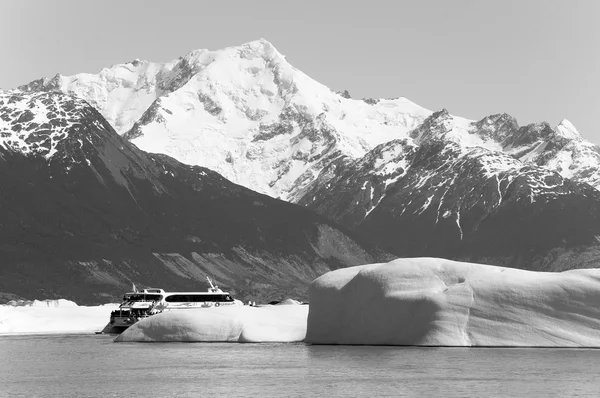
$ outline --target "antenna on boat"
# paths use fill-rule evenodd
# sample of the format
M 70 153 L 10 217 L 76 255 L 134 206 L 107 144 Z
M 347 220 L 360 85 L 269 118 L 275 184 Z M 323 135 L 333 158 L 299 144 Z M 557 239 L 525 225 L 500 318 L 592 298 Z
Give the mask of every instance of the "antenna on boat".
M 218 293 L 222 293 L 222 291 L 219 287 L 218 285 L 213 284 L 213 282 L 207 275 L 206 278 L 210 286 L 209 291 L 212 292 Z
M 206 278 L 210 286 L 210 290 L 213 291 L 215 291 L 219 288 L 215 286 L 212 281 L 207 275 Z

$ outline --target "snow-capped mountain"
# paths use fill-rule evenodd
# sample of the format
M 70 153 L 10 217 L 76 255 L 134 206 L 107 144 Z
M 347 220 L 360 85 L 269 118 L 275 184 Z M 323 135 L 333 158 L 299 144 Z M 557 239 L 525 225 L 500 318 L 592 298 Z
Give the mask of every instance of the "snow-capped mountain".
M 493 115 L 476 122 L 444 113 L 445 118 L 436 118 L 436 126 L 419 126 L 432 112 L 417 105 L 404 98 L 359 100 L 340 95 L 297 70 L 266 39 L 215 51 L 203 50 L 192 51 L 183 57 L 164 64 L 137 60 L 103 69 L 98 74 L 58 75 L 51 79 L 40 79 L 18 89 L 25 91 L 56 90 L 77 95 L 96 107 L 116 130 L 145 151 L 167 154 L 186 164 L 203 166 L 216 171 L 232 181 L 262 193 L 294 202 L 300 201 L 304 190 L 331 161 L 344 156 L 357 160 L 376 146 L 394 139 L 410 138 L 418 144 L 440 135 L 465 147 L 480 147 L 507 153 L 523 162 L 551 168 L 565 177 L 600 188 L 600 149 L 584 139 L 566 119 L 554 128 L 545 123 L 520 127 L 510 115 Z
M 477 122 L 458 120 L 443 110 L 409 134 L 418 143 L 425 142 L 431 138 L 441 138 L 455 142 L 466 148 L 473 147 L 480 147 L 507 154 L 524 163 L 541 166 L 557 172 L 563 177 L 590 184 L 596 188 L 600 187 L 600 148 L 583 138 L 573 125 L 565 119 L 553 129 L 548 123 L 536 123 L 520 127 L 514 118 L 506 114 L 488 116 Z
M 164 155 L 149 155 L 120 137 L 98 111 L 82 99 L 58 92 L 28 93 L 0 93 L 0 179 L 2 186 L 0 197 L 0 292 L 24 297 L 69 298 L 84 303 L 106 300 L 107 292 L 116 298 L 134 282 L 138 285 L 197 290 L 208 274 L 241 298 L 270 299 L 285 295 L 305 296 L 307 283 L 330 269 L 389 258 L 371 249 L 352 233 L 305 208 L 268 197 L 234 184 L 207 168 L 185 165 Z
M 200 50 L 190 52 L 183 58 L 164 64 L 137 61 L 108 68 L 95 75 L 83 74 L 67 77 L 58 75 L 52 79 L 42 79 L 21 87 L 22 91 L 59 90 L 77 95 L 96 107 L 119 132 L 145 151 L 170 155 L 187 164 L 204 166 L 216 171 L 232 181 L 271 196 L 297 201 L 303 187 L 315 178 L 328 162 L 342 154 L 354 157 L 362 156 L 376 145 L 402 136 L 422 122 L 431 112 L 403 98 L 384 100 L 356 100 L 345 98 L 313 80 L 295 68 L 267 41 L 260 40 L 240 46 L 217 51 Z
M 600 220 L 598 216 L 600 192 L 587 184 L 568 179 L 547 168 L 524 162 L 501 151 L 494 151 L 478 146 L 466 146 L 452 135 L 456 130 L 447 112 L 442 111 L 431 116 L 418 128 L 411 132 L 412 139 L 394 140 L 377 147 L 359 160 L 341 158 L 331 163 L 308 188 L 300 203 L 368 236 L 381 247 L 399 256 L 437 256 L 541 270 L 559 270 L 594 266 L 600 255 L 600 246 L 596 237 L 600 234 Z M 507 128 L 495 128 L 496 135 L 470 135 L 471 140 L 488 140 L 487 146 L 514 138 L 514 133 Z M 501 117 L 496 118 L 504 127 L 512 125 L 510 118 Z M 536 126 L 516 130 L 524 136 Z M 513 140 L 515 148 L 526 147 L 518 138 Z M 489 125 L 484 121 L 478 124 Z

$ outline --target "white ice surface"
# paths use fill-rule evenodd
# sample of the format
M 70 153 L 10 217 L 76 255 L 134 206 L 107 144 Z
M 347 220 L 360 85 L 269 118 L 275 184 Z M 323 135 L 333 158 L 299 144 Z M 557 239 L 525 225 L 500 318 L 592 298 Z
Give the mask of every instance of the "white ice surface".
M 29 305 L 0 305 L 0 334 L 61 334 L 94 332 L 102 330 L 109 320 L 111 311 L 117 308 L 118 304 L 109 304 L 101 306 L 78 306 L 73 302 L 65 300 L 49 300 L 47 301 L 35 301 Z
M 430 346 L 545 346 L 554 347 L 573 346 L 600 347 L 600 269 L 574 270 L 558 273 L 546 273 L 429 258 L 395 260 L 389 263 L 359 266 L 332 271 L 315 280 L 309 289 L 310 312 L 308 318 L 306 342 L 321 344 L 419 345 Z
M 116 338 L 115 342 L 174 342 L 298 342 L 304 339 L 306 332 L 308 305 L 269 305 L 260 307 L 246 306 L 224 306 L 215 308 L 182 310 L 165 312 L 145 319 L 133 325 Z

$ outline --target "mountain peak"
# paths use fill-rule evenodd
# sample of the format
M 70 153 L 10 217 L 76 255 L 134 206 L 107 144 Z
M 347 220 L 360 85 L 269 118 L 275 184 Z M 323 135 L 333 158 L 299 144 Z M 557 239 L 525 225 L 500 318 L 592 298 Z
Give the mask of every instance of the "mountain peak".
M 232 46 L 217 50 L 199 49 L 193 50 L 179 60 L 186 60 L 189 64 L 199 66 L 199 69 L 209 65 L 214 62 L 234 61 L 251 62 L 256 59 L 262 59 L 267 62 L 272 61 L 284 61 L 285 57 L 266 39 L 260 39 L 248 42 L 241 45 Z
M 251 54 L 255 54 L 261 57 L 266 61 L 284 61 L 285 57 L 268 41 L 262 38 L 257 40 L 246 43 L 238 47 L 232 47 L 239 49 L 241 58 L 245 58 Z
M 250 46 L 248 47 L 258 48 L 262 48 L 268 50 L 276 50 L 272 43 L 271 43 L 267 40 L 263 38 L 259 38 L 258 40 L 254 40 L 243 44 L 242 45 L 241 47 Z
M 568 120 L 567 119 L 563 119 L 558 125 L 556 128 L 556 133 L 566 138 L 575 139 L 581 138 L 580 134 L 573 124 Z
M 451 117 L 447 109 L 445 108 L 444 108 L 439 111 L 433 113 L 431 116 L 432 119 L 439 119 Z
M 433 113 L 423 121 L 423 123 L 409 133 L 410 137 L 414 139 L 419 144 L 434 138 L 440 138 L 447 137 L 450 132 L 451 134 L 456 126 L 457 117 L 455 118 L 445 109 Z

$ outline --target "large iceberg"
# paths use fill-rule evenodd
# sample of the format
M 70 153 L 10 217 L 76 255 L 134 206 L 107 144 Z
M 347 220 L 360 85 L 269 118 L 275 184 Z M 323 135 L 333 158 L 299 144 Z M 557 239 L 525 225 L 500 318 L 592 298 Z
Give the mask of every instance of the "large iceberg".
M 359 266 L 332 271 L 315 280 L 309 287 L 310 311 L 308 317 L 306 342 L 320 344 L 416 345 L 423 346 L 473 346 L 600 347 L 600 269 L 572 270 L 559 273 L 536 272 L 431 258 L 397 259 L 388 263 Z
M 142 320 L 127 329 L 115 339 L 115 342 L 155 342 L 159 341 L 180 342 L 299 342 L 305 338 L 308 312 L 308 305 L 268 305 L 259 307 L 249 306 L 225 306 L 202 309 L 192 309 L 168 311 Z

